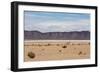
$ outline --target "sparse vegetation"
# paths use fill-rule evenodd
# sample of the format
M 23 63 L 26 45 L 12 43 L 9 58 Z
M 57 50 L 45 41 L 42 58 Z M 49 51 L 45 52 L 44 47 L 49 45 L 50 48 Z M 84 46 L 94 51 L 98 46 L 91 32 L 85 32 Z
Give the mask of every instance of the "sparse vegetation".
M 41 49 L 43 51 L 46 49 Z
M 56 44 L 58 46 L 61 44 Z
M 59 52 L 62 52 L 62 50 L 59 50 Z
M 63 47 L 62 45 L 62 48 L 66 48 L 68 47 L 64 45 Z
M 81 51 L 77 54 L 80 55 L 82 54 L 82 51 Z
M 49 46 L 52 45 L 48 43 L 47 45 Z
M 90 45 L 90 42 L 88 42 L 88 45 Z
M 31 58 L 35 58 L 35 53 L 31 52 L 28 52 L 28 57 Z
M 43 46 L 40 44 L 38 44 L 38 46 Z
M 47 43 L 49 44 L 45 44 L 44 46 L 50 46 L 52 44 Z
M 53 42 L 45 42 L 47 41 L 42 42 L 44 41 L 40 42 L 42 41 L 36 42 L 37 41 L 33 42 L 35 41 L 31 42 L 25 42 L 25 47 L 24 45 L 25 49 L 25 56 L 24 54 L 25 58 L 24 57 L 25 61 L 24 59 L 25 62 L 30 61 L 41 61 L 52 60 L 56 60 L 65 59 L 63 60 L 70 59 L 78 59 L 82 58 L 80 59 L 85 58 L 89 58 L 90 56 L 89 52 L 90 54 L 90 47 L 89 42 L 86 41 L 86 42 L 77 41 L 79 42 L 76 41 L 76 42 L 71 41 L 67 43 L 67 41 L 61 42 L 57 40 Z

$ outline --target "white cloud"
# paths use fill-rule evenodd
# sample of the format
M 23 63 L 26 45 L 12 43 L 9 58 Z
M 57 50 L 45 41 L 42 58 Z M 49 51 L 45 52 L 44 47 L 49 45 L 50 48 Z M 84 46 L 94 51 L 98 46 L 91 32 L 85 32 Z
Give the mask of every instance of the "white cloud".
M 28 22 L 28 23 L 29 24 L 25 25 L 25 29 L 28 30 L 37 30 L 43 32 L 62 32 L 75 31 L 83 31 L 90 30 L 90 20 L 88 19 L 81 19 L 83 20 L 71 21 L 49 21 L 51 20 L 40 22 L 34 22 L 36 23 L 32 22 Z

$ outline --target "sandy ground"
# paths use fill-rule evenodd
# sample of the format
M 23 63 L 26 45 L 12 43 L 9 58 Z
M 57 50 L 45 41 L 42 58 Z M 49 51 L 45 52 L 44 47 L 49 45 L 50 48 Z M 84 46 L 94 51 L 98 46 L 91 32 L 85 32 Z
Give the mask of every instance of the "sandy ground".
M 32 61 L 41 61 L 56 60 L 62 60 L 77 59 L 85 59 L 90 58 L 90 44 L 89 40 L 75 40 L 77 41 L 71 40 L 63 40 L 59 41 L 61 40 L 57 40 L 49 41 L 50 40 L 43 41 L 39 40 L 41 41 L 37 40 L 39 41 L 34 40 L 36 41 L 25 41 L 24 44 L 25 42 L 24 46 L 25 50 L 24 48 L 24 60 L 25 62 Z

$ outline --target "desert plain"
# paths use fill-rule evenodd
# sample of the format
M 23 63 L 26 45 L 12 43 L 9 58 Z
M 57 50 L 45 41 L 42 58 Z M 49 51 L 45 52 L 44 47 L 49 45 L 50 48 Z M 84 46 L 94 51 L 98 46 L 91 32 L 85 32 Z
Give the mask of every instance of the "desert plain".
M 90 40 L 25 40 L 24 43 L 24 60 L 25 62 L 29 62 L 33 61 L 31 62 L 38 61 L 50 61 L 54 60 L 52 61 L 57 60 L 66 60 L 81 59 L 86 59 L 90 58 Z

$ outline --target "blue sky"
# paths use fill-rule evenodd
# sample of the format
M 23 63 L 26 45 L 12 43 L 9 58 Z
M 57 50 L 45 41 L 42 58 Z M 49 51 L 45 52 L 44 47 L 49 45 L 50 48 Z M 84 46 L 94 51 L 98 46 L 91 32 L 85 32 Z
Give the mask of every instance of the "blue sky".
M 31 31 L 35 31 L 48 32 L 62 32 L 77 31 L 89 31 L 90 29 L 90 14 L 78 13 L 71 13 L 57 12 L 44 12 L 30 11 L 24 11 L 24 16 L 25 30 Z

